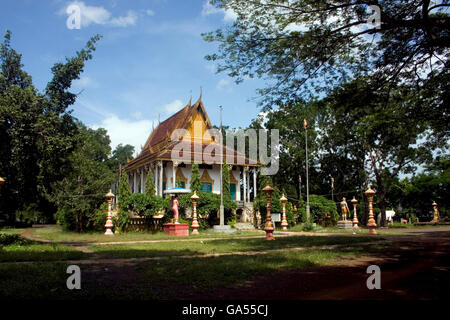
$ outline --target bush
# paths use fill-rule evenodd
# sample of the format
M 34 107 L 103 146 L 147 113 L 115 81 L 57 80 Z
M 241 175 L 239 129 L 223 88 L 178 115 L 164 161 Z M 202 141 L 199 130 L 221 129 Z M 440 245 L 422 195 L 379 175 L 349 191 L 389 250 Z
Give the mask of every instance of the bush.
M 331 200 L 329 200 L 322 196 L 316 195 L 309 195 L 310 205 L 310 212 L 312 221 L 309 223 L 315 223 L 319 224 L 323 226 L 332 225 L 336 224 L 339 219 L 339 213 L 338 215 L 336 204 Z M 306 218 L 306 203 L 302 203 L 300 211 L 302 218 L 302 222 L 307 223 Z
M 31 243 L 31 241 L 23 238 L 16 234 L 1 234 L 0 232 L 0 244 L 1 246 L 12 245 L 25 245 Z
M 38 205 L 33 203 L 29 205 L 25 205 L 23 209 L 16 212 L 16 217 L 22 222 L 24 222 L 28 224 L 39 223 L 46 223 L 47 221 L 47 217 L 38 209 Z
M 160 197 L 147 194 L 135 193 L 124 199 L 123 198 L 122 205 L 128 210 L 137 214 L 142 217 L 147 217 L 155 215 L 161 211 L 166 211 L 170 204 L 170 199 L 164 199 Z
M 108 209 L 108 205 L 106 201 L 100 207 L 99 209 L 94 210 L 94 212 L 89 216 L 88 229 L 96 231 L 104 231 L 107 218 Z

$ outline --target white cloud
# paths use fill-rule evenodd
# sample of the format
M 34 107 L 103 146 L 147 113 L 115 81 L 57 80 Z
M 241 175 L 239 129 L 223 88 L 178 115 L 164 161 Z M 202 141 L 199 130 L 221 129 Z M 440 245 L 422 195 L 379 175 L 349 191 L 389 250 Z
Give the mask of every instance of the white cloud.
M 220 8 L 214 6 L 208 1 L 210 0 L 206 0 L 203 5 L 201 14 L 203 15 L 201 16 L 206 16 L 214 14 L 224 14 L 223 20 L 226 21 L 234 21 L 237 19 L 237 15 L 233 10 Z
M 73 80 L 72 86 L 75 88 L 85 89 L 86 88 L 97 88 L 99 87 L 99 83 L 96 81 L 87 76 L 82 76 L 81 78 L 74 81 Z
M 141 148 L 145 143 L 152 130 L 152 125 L 153 121 L 144 119 L 138 120 L 121 119 L 115 115 L 111 115 L 102 120 L 101 124 L 95 124 L 90 127 L 94 129 L 102 128 L 106 129 L 111 140 L 111 147 L 113 151 L 119 143 L 134 145 L 136 151 L 140 152 Z
M 155 14 L 156 13 L 152 10 L 149 9 L 145 11 L 148 16 L 154 16 Z
M 231 85 L 231 83 L 229 79 L 220 79 L 216 86 L 217 89 L 222 91 L 226 91 L 230 92 L 232 90 Z
M 137 14 L 133 10 L 129 10 L 126 16 L 111 17 L 111 12 L 101 6 L 91 6 L 87 5 L 82 1 L 71 1 L 62 11 L 61 9 L 60 13 L 70 15 L 66 11 L 67 8 L 71 6 L 78 6 L 80 10 L 80 19 L 81 27 L 86 27 L 92 24 L 108 25 L 113 26 L 120 27 L 124 27 L 135 24 L 137 20 Z
M 164 111 L 168 114 L 172 114 L 180 110 L 184 105 L 182 101 L 178 99 L 175 100 L 163 106 Z
M 133 10 L 129 10 L 126 16 L 123 16 L 116 18 L 111 19 L 110 22 L 111 25 L 121 27 L 125 27 L 129 25 L 135 25 L 135 24 L 137 20 L 137 15 Z

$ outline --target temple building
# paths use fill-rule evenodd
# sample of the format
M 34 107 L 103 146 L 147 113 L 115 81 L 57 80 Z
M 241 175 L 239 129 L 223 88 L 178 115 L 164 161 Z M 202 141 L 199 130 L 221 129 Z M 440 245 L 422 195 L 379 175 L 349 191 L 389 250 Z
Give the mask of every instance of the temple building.
M 125 168 L 132 193 L 144 193 L 147 173 L 152 169 L 156 190 L 156 195 L 164 196 L 164 190 L 178 186 L 190 189 L 191 171 L 192 163 L 196 162 L 199 166 L 201 187 L 201 191 L 220 194 L 220 160 L 213 162 L 204 154 L 211 154 L 216 159 L 220 159 L 220 155 L 215 155 L 215 150 L 220 151 L 220 139 L 218 135 L 210 134 L 209 130 L 213 128 L 200 96 L 197 102 L 191 105 L 191 101 L 182 109 L 164 121 L 160 122 L 156 128 L 152 131 L 140 153 L 136 158 L 128 162 Z M 237 212 L 238 222 L 253 222 L 253 200 L 256 195 L 257 173 L 260 165 L 255 159 L 250 159 L 234 150 L 230 150 L 226 146 L 222 146 L 222 160 L 231 166 L 230 175 L 230 193 L 231 199 L 237 202 Z M 190 147 L 179 152 L 175 152 L 181 143 Z M 174 158 L 173 151 L 183 157 Z

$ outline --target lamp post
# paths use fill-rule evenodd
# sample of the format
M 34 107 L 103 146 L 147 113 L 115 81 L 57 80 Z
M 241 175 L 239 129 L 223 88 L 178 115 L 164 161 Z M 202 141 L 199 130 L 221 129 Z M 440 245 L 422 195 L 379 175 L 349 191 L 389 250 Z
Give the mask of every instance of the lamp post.
M 197 219 L 197 210 L 196 208 L 199 197 L 198 194 L 197 196 L 195 191 L 191 198 L 193 206 L 193 219 L 192 224 L 191 226 L 193 230 L 192 233 L 194 235 L 199 234 L 198 230 L 199 226 Z
M 116 196 L 110 191 L 106 194 L 105 198 L 106 197 L 108 205 L 108 209 L 107 220 L 105 226 L 106 230 L 104 234 L 107 235 L 113 236 L 114 235 L 112 231 L 113 223 L 112 224 L 111 213 L 111 209 L 112 199 Z
M 358 223 L 357 212 L 357 204 L 358 202 L 354 196 L 352 200 L 351 201 L 351 202 L 353 205 L 354 209 L 353 226 L 354 229 L 359 229 L 358 225 L 359 221 Z
M 267 204 L 267 214 L 265 226 L 264 230 L 266 233 L 266 240 L 274 240 L 273 232 L 274 230 L 272 221 L 271 216 L 271 195 L 274 191 L 274 189 L 268 185 L 262 189 L 262 192 L 266 194 Z
M 434 200 L 432 204 L 434 212 L 434 216 L 432 222 L 438 222 L 439 218 L 439 215 L 437 207 L 437 204 Z
M 281 204 L 282 202 L 282 207 L 283 213 L 281 225 L 282 226 L 282 230 L 287 230 L 288 224 L 286 217 L 286 205 L 287 199 L 283 194 L 281 198 L 280 197 Z
M 372 190 L 370 185 L 369 188 L 365 193 L 369 203 L 369 217 L 367 226 L 369 227 L 369 234 L 373 234 L 373 235 L 377 234 L 376 230 L 375 229 L 377 226 L 374 218 L 373 211 L 373 198 L 375 194 L 375 191 Z

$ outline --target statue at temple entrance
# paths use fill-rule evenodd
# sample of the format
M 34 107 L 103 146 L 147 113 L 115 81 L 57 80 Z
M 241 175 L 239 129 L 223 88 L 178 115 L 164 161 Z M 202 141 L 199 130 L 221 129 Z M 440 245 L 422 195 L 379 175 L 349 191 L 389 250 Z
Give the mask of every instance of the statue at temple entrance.
M 178 220 L 178 198 L 177 200 L 178 196 L 176 194 L 173 198 L 172 209 L 174 216 L 174 223 L 179 223 Z
M 343 199 L 341 203 L 340 202 L 341 208 L 342 220 L 346 221 L 347 214 L 349 211 L 348 205 L 347 204 L 346 199 L 344 196 Z

